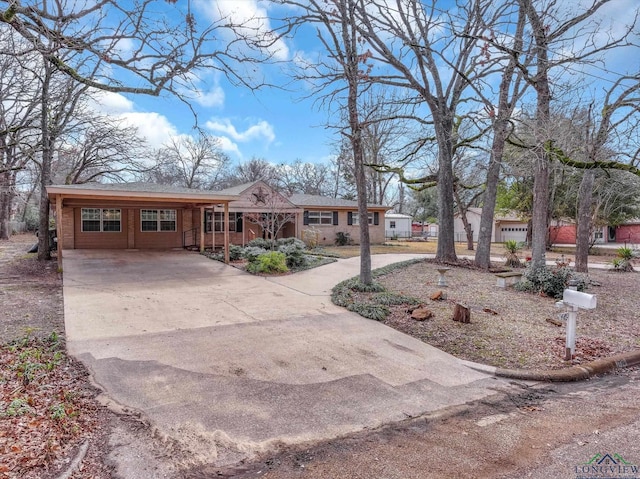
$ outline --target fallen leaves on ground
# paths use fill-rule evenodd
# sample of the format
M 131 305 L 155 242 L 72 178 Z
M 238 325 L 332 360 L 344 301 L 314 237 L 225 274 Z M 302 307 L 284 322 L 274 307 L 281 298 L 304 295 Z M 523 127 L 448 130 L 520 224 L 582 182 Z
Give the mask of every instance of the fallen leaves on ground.
M 0 465 L 0 478 L 39 478 L 62 466 L 58 459 L 68 458 L 79 444 L 99 427 L 99 407 L 94 398 L 95 392 L 87 387 L 87 374 L 82 367 L 66 356 L 59 338 L 55 334 L 47 339 L 26 338 L 0 347 Z

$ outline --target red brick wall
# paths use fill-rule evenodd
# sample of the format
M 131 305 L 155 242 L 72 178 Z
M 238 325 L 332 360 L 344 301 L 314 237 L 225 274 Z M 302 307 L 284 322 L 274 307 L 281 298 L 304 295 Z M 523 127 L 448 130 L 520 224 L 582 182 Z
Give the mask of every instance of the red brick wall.
M 552 244 L 576 244 L 576 225 L 563 225 L 561 226 L 554 226 L 550 227 L 550 239 Z
M 623 242 L 640 243 L 640 224 L 635 224 L 631 225 L 624 225 L 617 227 L 616 232 L 616 242 Z

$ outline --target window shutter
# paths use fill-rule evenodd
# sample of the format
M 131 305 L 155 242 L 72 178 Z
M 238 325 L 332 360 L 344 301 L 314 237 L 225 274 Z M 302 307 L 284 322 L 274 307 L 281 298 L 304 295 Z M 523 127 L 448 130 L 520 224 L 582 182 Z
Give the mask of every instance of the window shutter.
M 236 216 L 236 232 L 240 233 L 243 232 L 243 222 L 242 213 L 237 213 Z
M 303 225 L 309 225 L 309 212 L 308 210 L 304 210 L 303 215 Z
M 353 225 L 353 212 L 348 212 L 348 225 Z
M 379 212 L 374 212 L 374 225 L 379 225 Z
M 333 213 L 333 225 L 338 225 L 338 213 L 339 212 L 335 211 Z

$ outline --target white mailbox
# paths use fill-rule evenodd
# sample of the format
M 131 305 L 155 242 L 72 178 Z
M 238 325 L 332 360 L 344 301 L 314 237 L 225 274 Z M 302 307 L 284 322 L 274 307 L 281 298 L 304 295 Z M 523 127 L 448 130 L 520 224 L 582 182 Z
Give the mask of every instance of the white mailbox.
M 582 309 L 595 309 L 597 304 L 597 299 L 595 295 L 589 294 L 568 289 L 565 289 L 563 293 L 563 303 L 568 306 L 576 307 Z

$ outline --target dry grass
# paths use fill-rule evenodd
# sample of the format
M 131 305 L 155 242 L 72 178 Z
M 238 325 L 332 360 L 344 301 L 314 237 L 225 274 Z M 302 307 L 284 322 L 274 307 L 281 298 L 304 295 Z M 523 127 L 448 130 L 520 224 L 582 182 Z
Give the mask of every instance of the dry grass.
M 389 241 L 383 244 L 371 245 L 371 254 L 396 254 L 400 253 L 425 254 L 436 254 L 437 242 L 433 240 L 431 241 Z M 344 258 L 359 256 L 360 252 L 359 245 L 351 245 L 347 246 L 326 246 L 322 249 L 328 253 Z M 615 254 L 615 250 L 600 249 L 595 251 L 597 254 L 589 255 L 589 263 L 609 263 Z M 567 258 L 573 261 L 575 257 L 571 247 L 557 248 L 547 253 L 547 259 L 553 261 L 563 255 Z M 461 257 L 468 257 L 472 258 L 475 254 L 475 250 L 468 250 L 465 243 L 455 243 L 456 254 Z M 502 243 L 493 243 L 491 249 L 491 257 L 506 258 L 506 253 Z M 530 249 L 526 249 L 517 254 L 522 260 L 531 255 Z
M 437 263 L 421 262 L 383 276 L 377 280 L 390 291 L 415 297 L 434 313 L 434 318 L 421 322 L 411 319 L 406 306 L 394 306 L 384 323 L 461 358 L 500 367 L 533 369 L 566 367 L 567 363 L 563 358 L 565 328 L 551 324 L 547 319 L 557 319 L 561 310 L 555 307 L 555 299 L 496 287 L 496 277 L 492 273 L 455 266 L 447 273 L 448 287 L 444 289 L 447 299 L 443 301 L 430 301 L 430 296 L 437 291 Z M 640 319 L 640 299 L 637 294 L 640 287 L 640 274 L 593 271 L 589 276 L 601 286 L 591 286 L 588 292 L 597 295 L 598 307 L 592 311 L 580 311 L 578 315 L 577 344 L 575 364 L 640 347 L 640 331 L 637 326 Z M 463 324 L 451 321 L 456 301 L 471 307 L 471 324 Z

